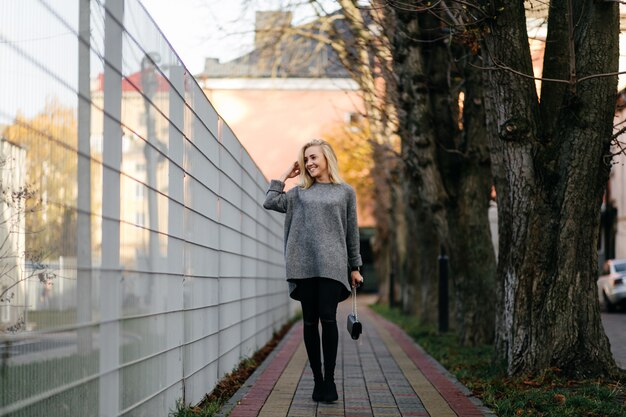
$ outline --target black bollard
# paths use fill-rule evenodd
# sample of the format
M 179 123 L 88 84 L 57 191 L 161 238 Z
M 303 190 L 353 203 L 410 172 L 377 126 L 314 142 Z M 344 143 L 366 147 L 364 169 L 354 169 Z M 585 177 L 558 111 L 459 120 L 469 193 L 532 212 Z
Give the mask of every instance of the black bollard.
M 445 248 L 441 247 L 441 254 L 438 259 L 439 261 L 439 300 L 438 304 L 439 316 L 439 331 L 443 333 L 448 331 L 449 327 L 448 297 L 448 258 L 445 252 Z
M 394 266 L 392 266 L 390 271 L 389 282 L 389 306 L 390 308 L 394 308 L 396 303 L 395 302 L 395 270 Z

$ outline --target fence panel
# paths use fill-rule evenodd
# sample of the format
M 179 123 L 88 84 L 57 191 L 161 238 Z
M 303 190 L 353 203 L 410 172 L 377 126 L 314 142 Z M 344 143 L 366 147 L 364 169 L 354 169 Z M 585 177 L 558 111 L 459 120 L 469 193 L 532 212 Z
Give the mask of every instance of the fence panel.
M 11 0 L 0 3 L 0 62 L 5 63 L 0 82 L 0 191 L 0 305 L 0 416 L 166 416 L 179 398 L 196 404 L 221 376 L 269 340 L 273 332 L 289 318 L 292 306 L 286 290 L 282 252 L 282 217 L 261 208 L 268 182 L 209 101 L 138 0 L 79 0 L 56 2 L 37 0 Z

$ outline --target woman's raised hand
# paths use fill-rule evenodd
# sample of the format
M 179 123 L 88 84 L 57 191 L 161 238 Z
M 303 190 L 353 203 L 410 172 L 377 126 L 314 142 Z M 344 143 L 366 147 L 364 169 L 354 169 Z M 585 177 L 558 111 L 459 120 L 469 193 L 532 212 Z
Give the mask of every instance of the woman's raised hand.
M 281 181 L 285 183 L 286 179 L 293 178 L 299 175 L 300 173 L 300 168 L 298 163 L 296 160 L 290 167 L 281 177 Z

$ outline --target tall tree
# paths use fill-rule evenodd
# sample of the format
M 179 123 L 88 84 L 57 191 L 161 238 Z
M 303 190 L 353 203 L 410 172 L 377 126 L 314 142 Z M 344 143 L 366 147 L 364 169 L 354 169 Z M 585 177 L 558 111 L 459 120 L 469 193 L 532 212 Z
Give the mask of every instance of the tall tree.
M 408 214 L 414 221 L 422 237 L 413 248 L 422 265 L 420 282 L 432 288 L 432 276 L 439 243 L 450 256 L 452 270 L 454 303 L 458 333 L 463 343 L 474 344 L 490 342 L 494 334 L 495 258 L 489 230 L 488 207 L 491 180 L 480 74 L 469 63 L 475 57 L 465 58 L 469 51 L 453 37 L 446 35 L 447 29 L 437 14 L 442 10 L 431 10 L 429 14 L 419 13 L 419 9 L 409 10 L 395 6 L 389 10 L 394 15 L 396 28 L 393 45 L 394 65 L 398 80 L 398 97 L 400 112 L 400 133 L 403 145 L 403 156 L 411 185 L 419 199 Z M 460 97 L 465 97 L 460 106 Z
M 76 223 L 75 201 L 77 193 L 76 179 L 77 165 L 77 158 L 73 152 L 77 142 L 77 129 L 76 110 L 62 105 L 55 99 L 49 99 L 41 112 L 29 118 L 17 114 L 13 124 L 6 127 L 2 133 L 7 139 L 23 147 L 26 151 L 26 183 L 37 197 L 26 199 L 25 213 L 26 239 L 26 257 L 31 261 L 35 259 L 42 260 L 64 255 L 74 256 L 76 249 L 75 229 Z
M 550 6 L 541 95 L 537 96 L 533 76 L 524 2 L 476 1 L 470 10 L 481 18 L 477 30 L 484 34 L 482 53 L 488 69 L 484 72 L 488 121 L 492 134 L 490 143 L 499 214 L 500 257 L 498 267 L 497 355 L 507 363 L 510 374 L 518 374 L 556 367 L 572 374 L 595 375 L 613 374 L 617 369 L 601 324 L 596 291 L 597 267 L 597 244 L 601 203 L 610 168 L 605 157 L 609 155 L 618 65 L 618 8 L 616 2 L 585 0 L 552 0 Z

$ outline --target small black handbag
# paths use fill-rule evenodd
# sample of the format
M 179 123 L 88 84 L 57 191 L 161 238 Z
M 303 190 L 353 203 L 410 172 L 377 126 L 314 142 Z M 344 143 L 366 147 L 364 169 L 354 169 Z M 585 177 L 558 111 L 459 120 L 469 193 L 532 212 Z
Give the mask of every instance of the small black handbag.
M 347 316 L 347 329 L 353 340 L 357 340 L 362 332 L 362 324 L 358 320 L 357 310 L 356 303 L 356 289 L 352 287 L 352 293 L 353 309 L 351 313 Z

